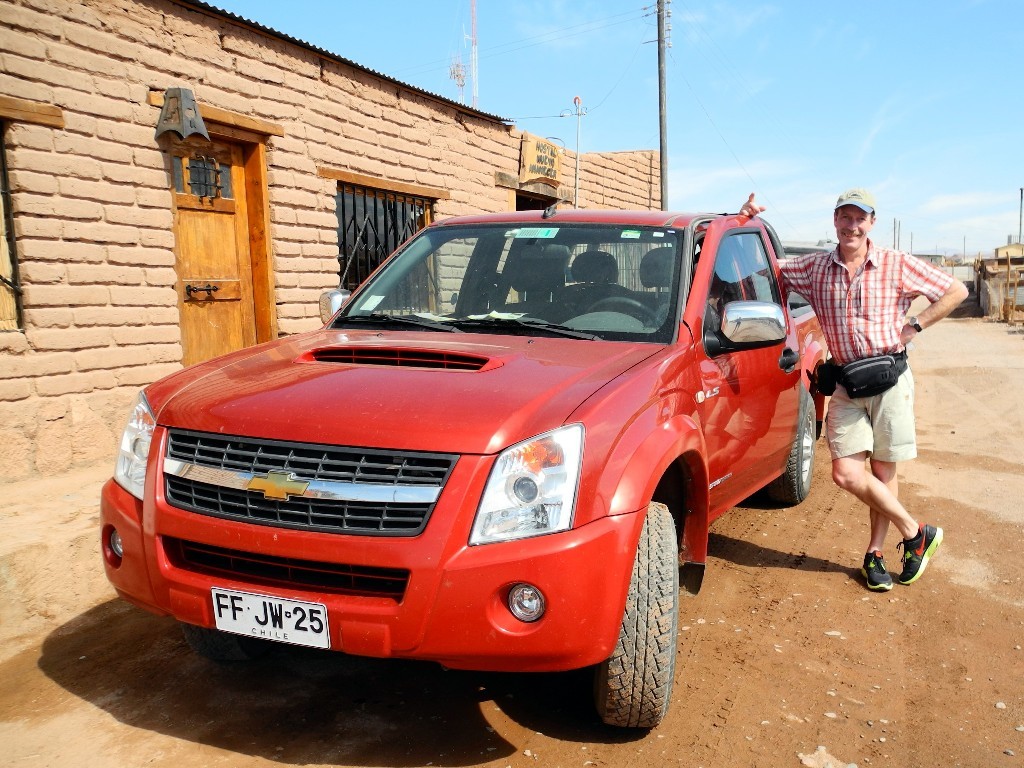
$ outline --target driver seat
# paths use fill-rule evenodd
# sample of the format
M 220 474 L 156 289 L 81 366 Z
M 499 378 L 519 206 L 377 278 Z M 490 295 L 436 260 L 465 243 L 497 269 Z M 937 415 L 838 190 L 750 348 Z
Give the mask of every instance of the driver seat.
M 588 284 L 613 284 L 618 282 L 618 265 L 613 255 L 605 251 L 597 250 L 591 250 L 578 254 L 574 259 L 570 268 L 570 273 L 574 282 Z
M 587 313 L 593 305 L 605 299 L 632 295 L 630 291 L 618 283 L 619 271 L 617 259 L 611 253 L 600 250 L 589 250 L 578 254 L 573 260 L 570 266 L 570 273 L 573 283 L 566 286 L 559 296 L 559 301 L 563 306 L 565 317 L 571 317 Z

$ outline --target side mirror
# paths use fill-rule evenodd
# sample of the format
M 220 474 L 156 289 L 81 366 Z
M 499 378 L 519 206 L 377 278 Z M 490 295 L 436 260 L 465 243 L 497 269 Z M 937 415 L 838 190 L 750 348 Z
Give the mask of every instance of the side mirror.
M 746 348 L 769 345 L 783 341 L 786 337 L 786 322 L 783 308 L 776 304 L 767 302 L 735 301 L 725 305 L 721 329 L 723 336 L 730 342 L 738 347 Z
M 725 305 L 722 319 L 719 329 L 707 331 L 704 338 L 705 350 L 709 356 L 713 357 L 725 352 L 771 346 L 786 339 L 786 320 L 783 308 L 776 304 L 768 302 L 734 301 Z
M 351 291 L 344 289 L 332 289 L 321 294 L 319 301 L 319 311 L 322 322 L 326 324 L 338 312 L 351 296 Z

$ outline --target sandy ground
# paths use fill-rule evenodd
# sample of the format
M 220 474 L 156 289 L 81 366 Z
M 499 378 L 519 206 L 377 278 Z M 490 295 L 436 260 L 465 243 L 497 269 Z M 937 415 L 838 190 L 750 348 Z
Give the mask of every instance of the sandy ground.
M 1024 766 L 1024 560 L 1021 556 L 1024 525 L 1024 338 L 1001 324 L 966 318 L 949 320 L 922 334 L 911 357 L 918 384 L 919 459 L 902 467 L 901 495 L 915 515 L 944 527 L 947 541 L 920 582 L 881 595 L 867 592 L 857 574 L 867 537 L 866 512 L 830 483 L 825 444 L 820 442 L 814 489 L 807 503 L 779 510 L 755 498 L 718 520 L 712 530 L 708 572 L 700 596 L 683 600 L 675 697 L 668 719 L 651 733 L 610 730 L 594 722 L 587 674 L 505 675 L 445 671 L 433 664 L 363 659 L 283 648 L 253 664 L 220 668 L 191 654 L 173 621 L 151 616 L 115 599 L 102 573 L 97 544 L 97 498 L 110 466 L 0 488 L 4 504 L 0 559 L 0 766 L 256 766 L 268 764 L 331 766 L 786 766 Z M 898 563 L 893 533 L 885 555 Z

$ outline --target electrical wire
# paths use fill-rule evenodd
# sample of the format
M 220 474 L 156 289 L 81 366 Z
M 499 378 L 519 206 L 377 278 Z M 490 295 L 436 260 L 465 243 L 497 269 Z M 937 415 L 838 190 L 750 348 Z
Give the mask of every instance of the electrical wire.
M 781 207 L 777 206 L 774 202 L 753 177 L 723 133 L 700 98 L 694 86 L 682 72 L 676 72 L 686 85 L 694 101 L 700 108 L 708 122 L 739 168 L 751 183 L 752 187 L 773 212 L 772 216 L 782 219 L 788 227 L 793 228 L 792 224 L 785 215 Z M 725 79 L 734 81 L 739 89 L 743 91 L 752 102 L 760 101 L 747 88 L 744 80 L 728 63 L 728 59 L 715 41 L 700 24 L 695 24 L 690 26 L 710 44 L 711 48 L 718 54 L 718 60 L 728 72 L 718 71 Z M 762 125 L 768 124 L 779 125 L 780 121 L 772 116 L 770 109 L 763 109 L 770 119 L 763 121 Z M 687 10 L 685 0 L 676 0 Z M 705 56 L 705 62 L 710 63 L 710 57 Z M 675 58 L 670 51 L 670 56 L 675 63 Z
M 595 106 L 586 108 L 588 113 L 598 110 L 617 89 L 632 69 L 634 63 L 639 52 L 647 41 L 641 40 L 636 46 L 626 66 L 622 68 L 622 72 L 619 78 L 605 94 Z M 515 121 L 548 119 L 572 117 L 576 114 L 563 112 L 557 115 L 523 116 L 509 118 Z M 649 10 L 652 6 L 645 6 L 641 9 L 641 19 L 650 17 L 652 14 Z M 646 36 L 645 32 L 642 37 Z
M 689 90 L 694 101 L 700 108 L 723 144 L 732 156 L 737 165 L 750 182 L 755 190 L 759 192 L 763 200 L 773 212 L 773 217 L 777 216 L 782 219 L 788 227 L 793 228 L 792 224 L 786 217 L 782 211 L 762 189 L 747 169 L 710 114 L 690 82 L 684 75 L 680 75 Z
M 631 22 L 646 16 L 646 6 L 603 18 L 564 27 L 536 36 L 478 49 L 478 59 L 490 59 L 518 52 L 522 50 L 571 37 L 575 37 Z M 395 70 L 394 75 L 403 77 L 413 73 L 419 74 L 439 71 L 449 66 L 450 59 L 432 60 L 410 68 Z

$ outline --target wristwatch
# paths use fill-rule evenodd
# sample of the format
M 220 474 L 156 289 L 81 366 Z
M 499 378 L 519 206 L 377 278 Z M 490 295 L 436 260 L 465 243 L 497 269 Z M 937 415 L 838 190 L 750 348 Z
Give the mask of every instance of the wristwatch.
M 923 328 L 920 324 L 917 316 L 913 316 L 907 320 L 907 324 L 914 328 L 918 333 L 922 333 Z

